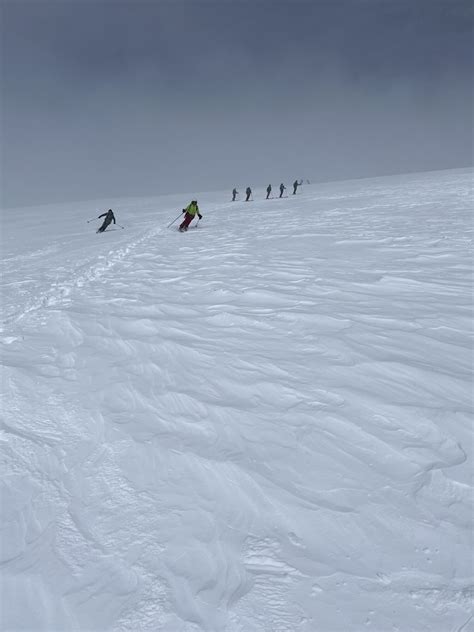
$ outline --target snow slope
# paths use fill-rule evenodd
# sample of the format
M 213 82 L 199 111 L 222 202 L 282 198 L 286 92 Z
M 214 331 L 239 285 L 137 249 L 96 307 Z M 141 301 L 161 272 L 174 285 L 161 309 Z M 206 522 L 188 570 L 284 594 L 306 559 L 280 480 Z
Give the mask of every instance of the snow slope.
M 472 170 L 454 171 L 307 186 L 297 196 L 265 201 L 263 191 L 254 192 L 255 203 L 229 202 L 227 192 L 197 196 L 205 219 L 185 235 L 166 227 L 191 196 L 8 210 L 3 213 L 2 335 L 3 381 L 1 556 L 2 630 L 224 631 L 231 632 L 396 631 L 465 632 L 474 629 L 472 614 L 472 285 Z M 123 226 L 96 236 L 96 222 L 85 222 L 111 206 Z

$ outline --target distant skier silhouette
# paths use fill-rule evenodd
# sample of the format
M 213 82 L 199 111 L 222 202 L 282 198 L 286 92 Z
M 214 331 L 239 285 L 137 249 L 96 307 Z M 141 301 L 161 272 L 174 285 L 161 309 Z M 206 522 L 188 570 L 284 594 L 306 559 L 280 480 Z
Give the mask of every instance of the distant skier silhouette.
M 293 195 L 295 195 L 297 191 L 297 189 L 300 184 L 297 179 L 296 181 L 295 179 L 295 182 L 293 184 Z
M 196 200 L 192 200 L 186 209 L 183 209 L 183 213 L 186 213 L 183 221 L 179 227 L 179 231 L 182 232 L 187 231 L 190 223 L 195 217 L 197 213 L 199 219 L 202 219 L 202 215 L 200 214 L 198 204 Z
M 269 184 L 266 190 L 267 194 L 266 199 L 269 199 L 270 193 L 271 195 L 272 188 L 271 184 Z
M 279 189 L 280 189 L 280 193 L 279 198 L 282 198 L 283 194 L 283 192 L 284 192 L 286 188 L 283 183 L 281 183 Z
M 103 223 L 97 231 L 97 233 L 99 233 L 104 232 L 111 222 L 116 223 L 115 217 L 113 212 L 111 208 L 107 212 L 100 215 L 97 217 L 100 218 L 105 217 Z
M 251 188 L 249 187 L 247 187 L 246 192 L 246 202 L 249 201 L 250 198 L 252 194 Z
M 232 192 L 232 201 L 235 201 L 236 199 L 237 194 L 238 196 L 238 192 L 235 187 Z

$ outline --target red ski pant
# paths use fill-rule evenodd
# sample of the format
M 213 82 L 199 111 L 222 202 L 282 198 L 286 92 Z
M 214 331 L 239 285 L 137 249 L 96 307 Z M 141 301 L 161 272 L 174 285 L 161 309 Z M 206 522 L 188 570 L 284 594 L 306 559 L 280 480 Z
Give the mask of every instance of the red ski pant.
M 195 216 L 188 213 L 186 213 L 183 221 L 180 225 L 179 228 L 182 229 L 187 229 L 189 225 L 194 218 Z

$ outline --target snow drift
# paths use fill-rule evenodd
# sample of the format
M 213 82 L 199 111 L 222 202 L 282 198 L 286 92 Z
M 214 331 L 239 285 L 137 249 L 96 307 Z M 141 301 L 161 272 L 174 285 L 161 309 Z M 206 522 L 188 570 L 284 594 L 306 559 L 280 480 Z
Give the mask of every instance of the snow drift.
M 9 210 L 3 212 L 2 340 L 3 382 L 1 560 L 3 630 L 54 630 L 296 632 L 364 630 L 440 631 L 469 629 L 472 584 L 472 285 L 472 171 L 459 170 L 303 187 L 299 195 L 265 201 L 263 191 L 255 192 L 255 203 L 229 202 L 227 193 L 198 195 L 203 221 L 184 235 L 165 227 L 191 198 L 185 196 Z M 124 230 L 115 227 L 98 236 L 86 220 L 111 206 Z

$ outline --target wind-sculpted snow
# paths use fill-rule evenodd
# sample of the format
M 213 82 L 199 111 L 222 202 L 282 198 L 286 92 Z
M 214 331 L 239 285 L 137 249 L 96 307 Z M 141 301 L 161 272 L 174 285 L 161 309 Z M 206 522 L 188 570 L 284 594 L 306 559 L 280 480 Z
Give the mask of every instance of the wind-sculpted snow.
M 3 280 L 3 426 L 0 434 L 3 464 L 1 512 L 2 630 L 85 630 L 198 632 L 463 631 L 470 629 L 472 588 L 472 263 L 471 171 L 463 170 L 305 187 L 296 197 L 248 203 L 222 203 L 225 193 L 197 196 L 205 219 L 185 234 L 166 227 L 188 200 L 187 196 L 110 204 L 124 228 L 97 235 L 88 220 L 99 208 L 93 204 L 5 212 Z

